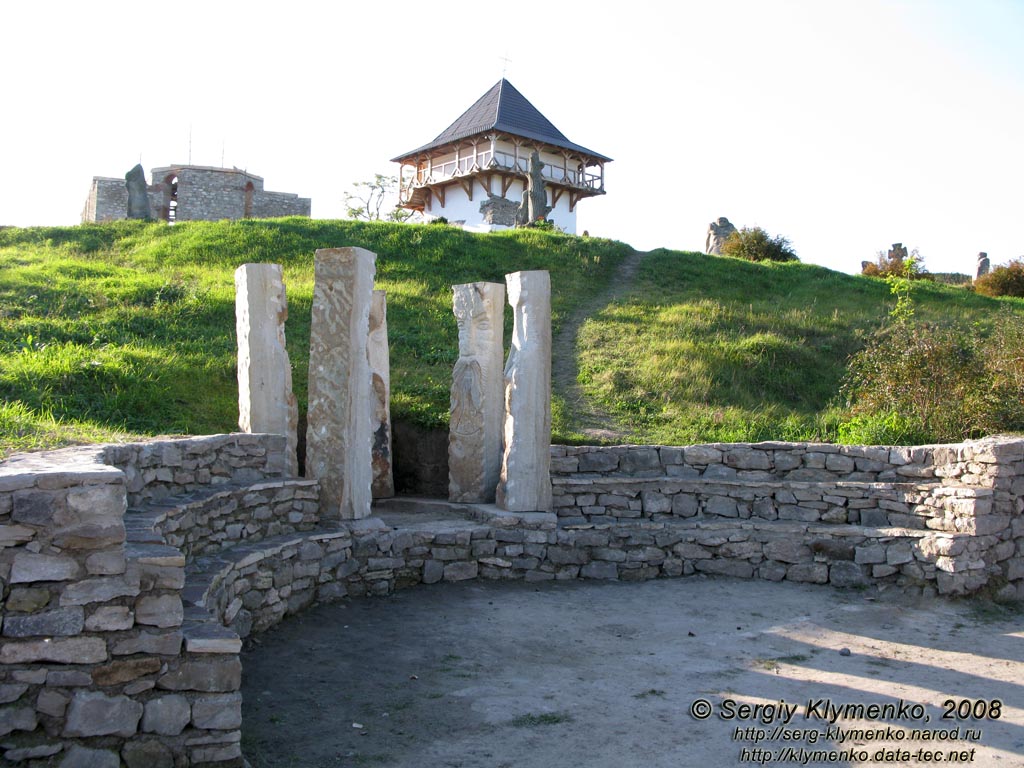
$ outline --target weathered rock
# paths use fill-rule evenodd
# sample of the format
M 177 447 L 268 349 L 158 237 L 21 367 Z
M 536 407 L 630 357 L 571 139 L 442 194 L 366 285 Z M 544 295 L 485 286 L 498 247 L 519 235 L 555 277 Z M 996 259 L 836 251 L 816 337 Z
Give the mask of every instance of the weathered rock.
M 977 258 L 976 265 L 975 280 L 990 273 L 990 261 L 987 252 L 979 252 Z
M 506 275 L 508 300 L 514 311 L 514 326 L 511 346 L 504 373 L 505 388 L 504 449 L 500 479 L 496 492 L 496 503 L 500 508 L 513 511 L 552 511 L 552 491 L 550 477 L 551 391 L 551 342 L 550 277 L 547 271 L 526 271 Z
M 372 445 L 372 498 L 389 498 L 394 496 L 394 484 L 392 466 L 392 440 L 390 414 L 390 370 L 387 322 L 386 291 L 373 290 L 369 316 L 368 360 L 371 375 Z
M 180 595 L 174 594 L 172 595 L 148 595 L 137 600 L 135 607 L 135 623 L 165 628 L 181 626 L 183 618 L 183 607 Z
M 104 662 L 107 658 L 106 642 L 96 637 L 69 637 L 50 640 L 27 641 L 4 643 L 0 650 L 0 664 L 17 664 L 44 661 L 49 661 L 66 664 L 83 664 Z
M 22 612 L 29 613 L 38 611 L 49 603 L 51 594 L 47 588 L 36 588 L 16 587 L 11 589 L 4 610 L 11 612 Z
M 60 768 L 120 768 L 120 759 L 116 753 L 106 749 L 90 749 L 77 744 L 72 744 L 68 749 L 63 759 L 60 763 Z
M 229 657 L 224 659 L 205 661 L 192 661 L 182 662 L 178 668 L 169 672 L 158 679 L 157 684 L 159 688 L 178 691 L 185 690 L 208 692 L 221 692 L 238 690 L 241 682 L 241 663 L 237 657 Z
M 60 600 L 61 605 L 84 605 L 96 602 L 106 602 L 115 598 L 125 596 L 133 597 L 139 594 L 140 590 L 138 582 L 125 577 L 117 576 L 82 580 L 69 585 L 62 592 Z
M 127 208 L 126 217 L 129 219 L 150 220 L 151 216 L 150 204 L 147 185 L 144 170 L 140 164 L 136 164 L 125 176 L 127 195 Z
M 174 768 L 175 763 L 173 754 L 167 746 L 154 739 L 146 739 L 144 740 L 133 740 L 125 744 L 121 752 L 121 756 L 127 768 Z
M 35 711 L 30 707 L 4 707 L 0 709 L 0 737 L 6 736 L 14 731 L 31 731 L 35 729 L 38 721 Z
M 375 253 L 359 248 L 317 249 L 314 262 L 315 282 L 311 324 L 306 469 L 307 476 L 320 480 L 322 517 L 326 519 L 356 519 L 369 517 L 372 497 L 372 473 L 371 456 L 373 437 L 366 407 L 370 400 L 371 378 L 367 351 L 370 309 L 375 271 Z
M 93 682 L 99 686 L 107 686 L 116 685 L 131 681 L 149 674 L 157 673 L 161 668 L 162 663 L 159 659 L 151 657 L 117 661 L 93 669 L 92 674 Z
M 239 426 L 243 432 L 280 434 L 286 436 L 286 455 L 290 474 L 297 477 L 297 406 L 292 387 L 291 365 L 285 342 L 285 322 L 287 318 L 287 301 L 281 266 L 277 264 L 249 264 L 238 267 L 234 276 L 236 292 L 236 330 L 238 350 L 237 376 L 239 389 Z
M 85 619 L 85 630 L 93 632 L 116 631 L 130 629 L 134 623 L 134 619 L 129 609 L 125 606 L 101 606 Z
M 719 217 L 717 221 L 709 223 L 706 239 L 706 243 L 705 252 L 708 254 L 721 255 L 723 246 L 728 237 L 737 231 L 734 225 L 730 223 L 726 217 Z
M 449 473 L 449 500 L 457 502 L 489 502 L 494 500 L 495 490 L 500 478 L 502 454 L 502 427 L 504 401 L 502 321 L 506 287 L 496 283 L 479 282 L 453 286 L 453 309 L 459 329 L 459 358 L 454 368 L 451 395 L 448 459 Z
M 468 562 L 455 562 L 444 566 L 443 578 L 446 581 L 452 582 L 473 579 L 477 577 L 478 573 L 478 565 L 476 561 L 470 561 Z
M 191 707 L 187 698 L 179 694 L 171 694 L 153 698 L 146 702 L 141 728 L 144 732 L 170 736 L 175 736 L 182 732 L 192 719 Z
M 66 721 L 63 732 L 64 736 L 91 736 L 114 735 L 129 737 L 135 734 L 143 712 L 143 705 L 125 696 L 120 695 L 108 696 L 100 692 L 80 691 L 75 693 L 68 708 Z
M 580 572 L 580 576 L 584 578 L 610 580 L 614 580 L 618 579 L 618 567 L 615 562 L 607 561 L 593 561 L 581 567 Z
M 36 554 L 26 551 L 19 551 L 15 556 L 11 571 L 10 580 L 11 584 L 52 581 L 67 581 L 76 579 L 81 575 L 82 569 L 78 562 L 73 558 L 61 555 L 52 555 Z
M 84 627 L 84 610 L 80 607 L 70 607 L 29 615 L 8 615 L 5 619 L 3 625 L 3 635 L 10 637 L 56 636 L 72 636 L 79 635 Z
M 865 576 L 860 566 L 850 561 L 840 561 L 832 564 L 829 570 L 829 581 L 834 586 L 843 588 L 850 587 L 860 587 L 868 584 L 868 580 Z
M 229 694 L 197 697 L 192 704 L 192 722 L 193 726 L 200 729 L 221 730 L 230 730 L 242 727 L 242 695 L 238 692 Z

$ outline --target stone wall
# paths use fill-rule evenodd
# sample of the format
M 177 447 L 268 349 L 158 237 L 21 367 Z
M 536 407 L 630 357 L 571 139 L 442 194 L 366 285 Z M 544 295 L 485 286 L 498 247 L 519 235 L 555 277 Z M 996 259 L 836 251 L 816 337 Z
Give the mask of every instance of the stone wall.
M 184 610 L 186 555 L 159 540 L 140 540 L 133 534 L 129 498 L 147 503 L 187 490 L 227 488 L 230 484 L 260 480 L 273 484 L 283 465 L 283 438 L 262 435 L 227 435 L 122 446 L 80 448 L 14 457 L 0 464 L 0 584 L 3 596 L 3 621 L 0 639 L 0 724 L 5 764 L 52 757 L 65 766 L 153 766 L 214 763 L 240 766 L 241 678 L 238 636 Z
M 318 523 L 316 483 L 285 476 L 285 440 L 280 436 L 240 434 L 68 450 L 16 457 L 0 464 L 0 585 L 4 599 L 0 632 L 0 736 L 5 763 L 50 759 L 63 766 L 241 765 L 240 641 L 315 603 L 347 596 L 382 595 L 410 585 L 481 578 L 532 581 L 586 579 L 640 580 L 700 573 L 860 587 L 873 585 L 934 594 L 966 594 L 985 588 L 1024 600 L 1024 439 L 993 439 L 953 446 L 893 449 L 781 444 L 670 447 L 551 448 L 557 513 L 505 512 L 490 506 L 394 499 L 378 503 L 376 518 Z
M 81 217 L 81 222 L 101 222 L 126 219 L 127 215 L 128 197 L 126 182 L 123 178 L 94 177 Z

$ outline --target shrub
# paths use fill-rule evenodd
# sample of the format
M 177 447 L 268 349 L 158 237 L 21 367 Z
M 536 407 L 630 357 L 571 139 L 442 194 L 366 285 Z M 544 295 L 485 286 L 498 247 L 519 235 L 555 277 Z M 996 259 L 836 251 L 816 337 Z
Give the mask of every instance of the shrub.
M 877 253 L 875 262 L 863 262 L 862 269 L 862 275 L 873 277 L 934 280 L 934 278 L 924 267 L 923 260 L 916 248 L 908 253 L 901 243 L 895 243 L 892 249 L 887 252 L 881 251 Z
M 1024 429 L 1024 331 L 1019 320 L 1008 311 L 998 317 L 991 332 L 986 336 L 976 327 L 969 329 L 898 319 L 874 334 L 866 347 L 851 358 L 843 386 L 853 418 L 839 426 L 839 441 L 900 443 L 957 441 L 992 433 Z
M 722 255 L 753 261 L 767 261 L 782 262 L 799 261 L 796 253 L 792 250 L 790 240 L 780 235 L 773 238 L 764 230 L 759 227 L 749 228 L 745 227 L 731 235 L 722 246 Z
M 1001 296 L 1018 297 L 1024 297 L 1024 257 L 1011 261 L 1008 265 L 996 267 L 989 273 L 977 279 L 974 285 L 976 292 L 988 296 L 997 297 Z

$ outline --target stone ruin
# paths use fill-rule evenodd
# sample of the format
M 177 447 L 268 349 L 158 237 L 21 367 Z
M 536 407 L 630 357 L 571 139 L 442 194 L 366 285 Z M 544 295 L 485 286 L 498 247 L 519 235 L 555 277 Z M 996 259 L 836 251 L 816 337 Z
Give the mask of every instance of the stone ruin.
M 359 248 L 318 251 L 311 356 L 310 437 L 323 457 L 317 478 L 295 476 L 290 384 L 284 353 L 284 291 L 279 267 L 246 264 L 237 273 L 238 295 L 240 421 L 282 434 L 230 434 L 81 447 L 12 457 L 0 463 L 0 578 L 4 618 L 0 638 L 0 757 L 5 765 L 113 768 L 242 767 L 242 641 L 319 602 L 393 592 L 412 585 L 480 579 L 534 582 L 585 579 L 632 581 L 703 574 L 854 588 L 893 588 L 914 595 L 968 595 L 987 589 L 999 598 L 1024 598 L 1024 438 L 1000 437 L 951 445 L 896 447 L 777 442 L 680 446 L 543 446 L 549 435 L 549 287 L 546 273 L 522 272 L 506 275 L 507 298 L 516 316 L 512 345 L 499 390 L 502 285 L 455 286 L 453 305 L 460 324 L 460 358 L 453 374 L 454 441 L 494 430 L 494 409 L 482 392 L 500 391 L 505 439 L 496 489 L 508 510 L 485 504 L 446 506 L 447 514 L 424 515 L 420 499 L 380 500 L 369 518 L 374 452 L 379 446 L 380 391 L 387 378 L 375 357 L 386 334 L 383 301 L 373 302 L 374 255 Z M 463 443 L 463 448 L 486 444 L 487 472 L 494 472 L 495 442 Z M 486 492 L 491 481 L 474 469 L 469 484 Z
M 719 217 L 716 221 L 709 224 L 706 238 L 705 253 L 711 255 L 721 255 L 723 246 L 728 237 L 737 231 L 734 225 L 725 217 Z

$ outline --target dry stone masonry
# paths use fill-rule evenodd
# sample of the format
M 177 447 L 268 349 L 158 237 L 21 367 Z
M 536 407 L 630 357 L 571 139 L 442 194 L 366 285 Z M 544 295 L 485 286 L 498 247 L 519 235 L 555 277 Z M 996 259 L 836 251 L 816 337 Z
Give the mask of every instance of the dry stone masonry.
M 219 766 L 241 768 L 240 641 L 321 600 L 389 593 L 411 585 L 478 578 L 542 580 L 593 579 L 638 580 L 700 573 L 860 587 L 875 585 L 919 593 L 968 594 L 987 587 L 1006 597 L 1024 598 L 1024 439 L 996 438 L 956 445 L 897 448 L 784 443 L 550 448 L 556 513 L 504 511 L 485 505 L 394 499 L 378 502 L 375 518 L 341 521 L 318 518 L 318 483 L 291 477 L 284 436 L 240 434 L 71 449 L 12 458 L 0 464 L 0 586 L 4 602 L 0 643 L 0 754 L 6 764 L 31 766 L 38 759 L 62 766 Z
M 306 476 L 320 481 L 325 517 L 348 519 L 366 517 L 370 511 L 373 475 L 371 461 L 373 438 L 369 409 L 371 380 L 368 352 L 369 320 L 375 270 L 375 254 L 362 248 L 317 249 L 314 264 L 314 293 L 312 306 L 306 451 Z
M 453 371 L 449 433 L 448 463 L 449 467 L 449 500 L 457 502 L 492 502 L 499 479 L 502 459 L 502 424 L 504 408 L 503 384 L 503 312 L 505 300 L 505 286 L 497 283 L 479 282 L 453 286 L 453 310 L 458 324 L 459 356 Z
M 508 300 L 514 311 L 513 337 L 504 373 L 505 389 L 504 444 L 500 479 L 496 494 L 496 503 L 503 509 L 513 511 L 551 511 L 550 457 L 549 453 L 551 426 L 551 333 L 550 278 L 547 271 L 524 271 L 506 275 Z
M 297 454 L 297 406 L 292 387 L 291 365 L 285 344 L 285 322 L 287 318 L 287 302 L 281 266 L 274 264 L 244 264 L 235 271 L 236 303 L 236 329 L 238 348 L 237 374 L 239 387 L 239 427 L 243 431 L 286 435 L 288 440 L 289 469 L 292 475 L 298 475 Z

